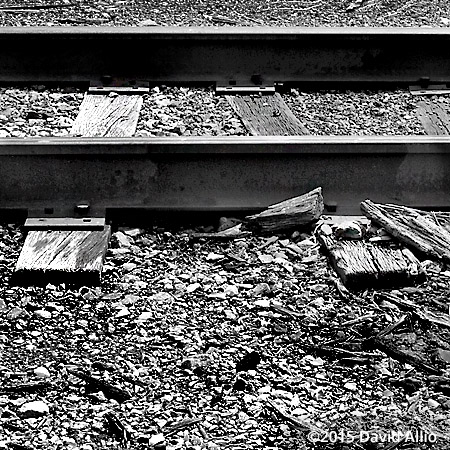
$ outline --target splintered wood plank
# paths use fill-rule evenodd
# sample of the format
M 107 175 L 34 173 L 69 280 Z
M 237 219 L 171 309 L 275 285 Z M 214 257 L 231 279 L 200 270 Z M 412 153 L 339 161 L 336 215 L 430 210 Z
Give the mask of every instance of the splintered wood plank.
M 75 120 L 71 130 L 71 135 L 87 137 L 129 137 L 134 135 L 143 101 L 141 95 L 121 95 L 114 93 L 106 95 L 86 93 L 80 108 L 79 114 Z
M 407 248 L 385 246 L 371 243 L 363 240 L 338 240 L 333 233 L 329 233 L 330 227 L 325 232 L 325 225 L 317 230 L 317 236 L 329 258 L 330 263 L 347 288 L 352 289 L 395 287 L 411 285 L 423 280 L 424 276 L 419 260 Z
M 28 233 L 14 272 L 14 281 L 19 284 L 43 284 L 60 282 L 82 284 L 96 284 L 100 282 L 103 264 L 109 241 L 111 231 L 109 225 L 100 231 L 32 231 Z
M 249 221 L 249 225 L 257 229 L 264 234 L 290 230 L 305 225 L 309 224 L 317 220 L 323 212 L 324 206 L 322 192 L 320 187 L 298 197 L 292 198 L 270 206 L 261 213 L 246 217 Z
M 252 135 L 257 136 L 284 135 L 305 135 L 309 133 L 305 126 L 295 116 L 284 101 L 279 93 L 276 93 L 272 96 L 245 95 L 225 96 L 234 110 L 239 116 L 247 129 Z
M 419 101 L 417 108 L 417 115 L 425 130 L 428 135 L 450 135 L 450 116 L 447 111 L 442 105 L 426 101 Z

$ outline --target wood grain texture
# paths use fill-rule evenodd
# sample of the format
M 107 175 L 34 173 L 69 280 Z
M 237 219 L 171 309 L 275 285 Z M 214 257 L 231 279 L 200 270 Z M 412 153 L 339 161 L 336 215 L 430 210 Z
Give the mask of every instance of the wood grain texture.
M 319 240 L 328 256 L 332 266 L 346 287 L 350 289 L 383 288 L 411 285 L 423 280 L 424 276 L 419 260 L 407 248 L 384 246 L 370 243 L 363 240 L 352 241 L 348 240 L 337 240 L 334 235 L 324 234 L 319 227 L 317 234 Z
M 311 223 L 317 220 L 323 212 L 324 206 L 322 193 L 322 189 L 319 187 L 305 194 L 270 206 L 261 213 L 247 217 L 250 226 L 263 233 L 271 233 L 291 230 Z
M 79 113 L 71 129 L 71 135 L 87 137 L 129 137 L 133 136 L 136 130 L 139 115 L 143 100 L 141 95 L 121 95 L 115 94 L 103 95 L 86 93 L 80 108 Z
M 100 282 L 103 264 L 109 241 L 111 231 L 109 226 L 105 226 L 105 230 L 99 231 L 30 231 L 27 236 L 16 266 L 14 275 L 15 281 L 20 284 L 42 284 L 62 282 L 89 284 L 96 284 Z
M 447 111 L 442 105 L 428 101 L 419 101 L 417 108 L 417 115 L 425 130 L 428 135 L 450 135 L 450 116 Z
M 297 135 L 305 135 L 310 133 L 305 127 L 295 116 L 284 101 L 279 93 L 276 93 L 272 96 L 245 95 L 225 96 L 234 110 L 239 116 L 247 129 L 252 135 L 257 136 L 284 135 L 282 136 Z
M 405 244 L 415 248 L 428 257 L 445 261 L 443 262 L 450 263 L 450 213 L 446 212 L 426 212 L 400 205 L 386 204 L 381 204 L 375 203 L 369 200 L 361 201 L 361 209 L 364 215 L 381 226 L 387 231 Z

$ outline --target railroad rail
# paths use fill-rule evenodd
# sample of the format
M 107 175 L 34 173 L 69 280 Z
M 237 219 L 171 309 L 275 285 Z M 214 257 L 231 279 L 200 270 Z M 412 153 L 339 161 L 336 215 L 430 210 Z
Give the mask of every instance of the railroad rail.
M 261 209 L 270 204 L 322 185 L 328 211 L 340 214 L 359 214 L 359 202 L 369 197 L 374 201 L 406 204 L 421 208 L 450 209 L 450 137 L 323 137 L 297 136 L 292 137 L 152 138 L 84 138 L 0 139 L 0 205 L 4 212 L 21 209 L 32 211 L 36 217 L 73 217 L 78 205 L 88 199 L 91 215 L 100 217 L 113 210 L 181 211 L 247 211 Z
M 426 86 L 431 83 L 445 84 L 450 82 L 450 31 L 445 28 L 285 28 L 143 27 L 136 28 L 86 27 L 2 27 L 0 31 L 0 83 L 86 83 L 101 84 L 143 81 L 151 84 L 216 83 L 218 87 L 230 89 L 284 84 L 329 86 L 340 85 L 420 84 Z
M 411 206 L 448 209 L 450 205 L 450 139 L 446 137 L 280 137 L 206 138 L 84 138 L 0 139 L 0 208 L 4 213 L 24 209 L 34 217 L 73 217 L 75 212 L 103 217 L 108 210 L 141 208 L 145 210 L 255 210 L 318 186 L 323 187 L 329 212 L 341 214 L 358 213 L 360 201 L 367 197 L 380 202 L 404 203 Z M 7 28 L 0 28 L 0 83 L 84 83 L 98 89 L 128 89 L 133 94 L 138 87 L 154 84 L 214 83 L 226 92 L 262 90 L 279 86 L 314 84 L 319 87 L 348 84 L 378 86 L 418 83 L 423 87 L 436 83 L 450 85 L 450 33 L 449 29 L 267 28 Z

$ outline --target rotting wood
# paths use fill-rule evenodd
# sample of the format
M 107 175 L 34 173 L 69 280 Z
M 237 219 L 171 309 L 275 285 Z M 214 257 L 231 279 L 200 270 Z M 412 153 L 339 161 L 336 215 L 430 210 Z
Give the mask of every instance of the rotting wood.
M 126 390 L 113 385 L 105 380 L 95 377 L 89 374 L 83 372 L 79 370 L 67 368 L 67 372 L 77 377 L 86 382 L 87 386 L 94 391 L 102 391 L 105 397 L 109 399 L 113 399 L 119 402 L 123 402 L 131 399 L 131 394 Z
M 305 194 L 270 206 L 264 211 L 258 214 L 247 217 L 250 226 L 255 228 L 262 233 L 270 233 L 288 231 L 306 225 L 310 224 L 317 220 L 323 212 L 324 206 L 322 194 L 322 189 L 319 187 Z
M 319 241 L 324 249 L 334 270 L 338 274 L 346 288 L 356 290 L 371 287 L 377 288 L 406 285 L 411 285 L 423 280 L 425 276 L 418 259 L 407 249 L 386 247 L 361 240 L 353 241 L 337 240 L 333 233 L 323 232 L 320 226 L 316 232 Z
M 131 439 L 131 434 L 126 427 L 120 420 L 120 419 L 111 412 L 107 412 L 104 417 L 105 417 L 110 434 L 115 437 L 119 441 L 120 441 L 123 446 L 127 446 Z
M 87 137 L 130 137 L 134 135 L 143 101 L 141 95 L 119 95 L 115 93 L 111 93 L 107 95 L 92 94 L 86 93 L 80 108 L 79 113 L 71 129 L 71 135 Z
M 430 101 L 419 101 L 417 107 L 417 115 L 425 130 L 428 135 L 450 135 L 450 116 L 441 104 L 434 103 Z
M 91 284 L 96 284 L 100 282 L 103 263 L 110 237 L 110 227 L 106 226 L 102 231 L 30 231 L 27 236 L 14 271 L 14 282 L 20 284 L 42 284 L 60 282 Z
M 390 293 L 378 293 L 378 296 L 394 304 L 399 307 L 404 309 L 410 312 L 418 318 L 426 322 L 439 326 L 450 328 L 450 317 L 448 314 L 438 311 L 433 311 L 423 306 L 415 304 L 415 303 L 409 300 L 403 299 Z
M 383 352 L 388 356 L 401 362 L 409 364 L 413 366 L 426 373 L 437 375 L 439 375 L 443 372 L 441 370 L 429 364 L 425 361 L 419 356 L 399 349 L 392 343 L 388 342 L 384 339 L 374 338 L 373 343 L 376 348 Z
M 410 208 L 398 205 L 384 204 L 377 204 L 369 200 L 366 200 L 361 203 L 361 209 L 366 217 L 384 228 L 389 233 L 407 245 L 410 245 L 429 257 L 443 260 L 450 263 L 450 233 L 449 229 L 450 219 L 450 214 L 439 212 L 425 212 Z
M 293 135 L 305 135 L 310 134 L 306 128 L 292 112 L 278 92 L 272 96 L 246 95 L 225 96 L 234 110 L 239 116 L 247 129 L 252 135 L 257 136 L 284 135 L 286 136 Z

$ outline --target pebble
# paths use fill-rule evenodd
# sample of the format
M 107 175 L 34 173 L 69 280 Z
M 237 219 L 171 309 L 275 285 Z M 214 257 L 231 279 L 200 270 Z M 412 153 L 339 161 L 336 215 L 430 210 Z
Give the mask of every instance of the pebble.
M 45 402 L 41 401 L 32 401 L 22 405 L 19 410 L 22 415 L 27 418 L 33 418 L 40 417 L 49 413 L 49 407 Z
M 428 399 L 427 405 L 428 403 L 429 408 L 435 409 L 439 407 L 440 405 L 441 404 L 433 399 Z
M 187 286 L 186 291 L 188 293 L 192 293 L 199 289 L 202 286 L 198 283 L 194 283 Z
M 239 295 L 239 290 L 237 286 L 233 285 L 229 285 L 225 287 L 224 291 L 227 296 L 233 297 Z
M 129 237 L 122 232 L 120 231 L 117 232 L 113 234 L 113 236 L 116 240 L 120 248 L 127 248 L 131 246 L 133 242 L 132 241 Z
M 137 267 L 137 264 L 128 262 L 130 263 L 127 263 L 123 264 L 122 268 L 125 272 L 129 272 L 133 270 Z
M 124 317 L 130 315 L 130 313 L 129 309 L 125 307 L 125 308 L 120 309 L 116 314 L 115 317 L 117 318 Z
M 356 383 L 350 382 L 348 382 L 344 384 L 344 388 L 351 391 L 357 391 L 357 387 Z
M 258 306 L 264 308 L 269 308 L 271 304 L 271 301 L 267 299 L 259 299 L 261 300 L 256 300 L 254 303 L 255 306 Z
M 35 315 L 44 319 L 49 319 L 53 316 L 52 315 L 49 311 L 43 310 L 38 310 L 34 311 L 34 313 Z
M 148 320 L 153 317 L 153 312 L 149 311 L 145 311 L 140 314 L 137 320 L 140 322 L 144 322 Z
M 33 371 L 36 376 L 40 378 L 48 378 L 51 376 L 50 373 L 46 367 L 42 366 L 35 368 L 34 371 Z
M 208 254 L 206 258 L 207 261 L 219 261 L 223 259 L 224 257 L 224 255 L 211 252 L 211 253 Z

